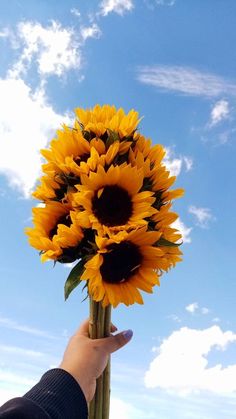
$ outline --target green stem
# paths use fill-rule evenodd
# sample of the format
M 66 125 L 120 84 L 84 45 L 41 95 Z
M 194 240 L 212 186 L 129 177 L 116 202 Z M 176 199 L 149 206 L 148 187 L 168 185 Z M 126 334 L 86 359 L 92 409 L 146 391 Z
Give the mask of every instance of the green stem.
M 97 379 L 96 391 L 93 400 L 89 404 L 89 419 L 109 419 L 110 385 L 110 359 L 108 364 L 102 375 Z M 95 302 L 90 296 L 90 313 L 89 330 L 89 334 L 92 339 L 97 339 L 110 336 L 111 318 L 111 308 L 110 306 L 103 308 L 101 303 Z

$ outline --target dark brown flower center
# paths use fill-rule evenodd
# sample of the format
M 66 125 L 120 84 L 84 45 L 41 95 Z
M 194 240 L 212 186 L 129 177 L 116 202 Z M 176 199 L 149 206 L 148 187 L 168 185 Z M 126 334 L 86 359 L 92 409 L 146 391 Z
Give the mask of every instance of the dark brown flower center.
M 142 262 L 142 255 L 138 246 L 133 243 L 128 241 L 125 241 L 118 244 L 115 243 L 108 246 L 108 253 L 103 254 L 103 263 L 100 269 L 103 281 L 108 283 L 115 284 L 125 282 L 136 273 Z
M 57 221 L 56 225 L 50 230 L 49 234 L 49 238 L 52 239 L 52 237 L 56 234 L 57 234 L 58 225 L 61 224 L 63 224 L 67 226 L 69 228 L 72 223 L 72 222 L 71 218 L 69 214 L 64 214 L 66 215 L 61 216 Z
M 85 153 L 81 155 L 74 158 L 74 162 L 79 165 L 82 162 L 87 162 L 87 161 L 90 156 L 90 154 L 89 153 Z
M 96 193 L 92 201 L 92 208 L 93 212 L 96 216 L 100 223 L 110 227 L 114 226 L 123 225 L 127 223 L 129 219 L 132 214 L 132 204 L 130 196 L 126 190 L 116 185 L 108 185 L 104 187 L 102 194 L 99 198 Z
M 67 185 L 65 184 L 59 184 L 59 188 L 55 189 L 55 194 L 56 200 L 61 201 L 64 197 L 67 191 Z

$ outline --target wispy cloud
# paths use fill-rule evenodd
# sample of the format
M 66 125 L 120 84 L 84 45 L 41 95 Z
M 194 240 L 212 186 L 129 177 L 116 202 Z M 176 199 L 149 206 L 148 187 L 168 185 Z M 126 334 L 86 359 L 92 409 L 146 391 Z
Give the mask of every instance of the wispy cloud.
M 0 38 L 8 38 L 10 34 L 9 29 L 8 28 L 4 28 L 1 32 L 0 30 Z
M 19 58 L 9 72 L 9 76 L 14 77 L 21 77 L 35 61 L 36 62 L 39 75 L 44 77 L 52 74 L 60 77 L 70 70 L 76 68 L 77 70 L 81 68 L 81 46 L 79 42 L 78 37 L 74 29 L 69 27 L 63 27 L 59 22 L 53 21 L 47 27 L 38 22 L 25 21 L 18 24 L 16 32 L 18 39 L 20 54 Z
M 164 6 L 173 6 L 176 2 L 176 0 L 154 0 L 157 5 Z
M 173 149 L 169 147 L 165 147 L 166 154 L 163 160 L 163 162 L 167 168 L 173 176 L 178 176 L 183 168 L 187 171 L 187 172 L 191 170 L 193 165 L 193 160 L 190 156 L 186 156 L 178 155 L 177 157 Z
M 211 212 L 212 211 L 208 208 L 198 207 L 192 205 L 192 206 L 189 207 L 189 213 L 193 215 L 195 217 L 196 223 L 199 227 L 203 228 L 207 228 L 209 224 L 209 222 L 215 219 Z
M 217 323 L 221 322 L 220 321 L 220 318 L 218 317 L 214 317 L 212 320 L 212 322 Z
M 225 100 L 222 99 L 222 100 L 217 101 L 212 109 L 210 117 L 209 128 L 211 128 L 216 125 L 225 120 L 229 118 L 230 111 L 229 106 L 229 102 Z
M 175 5 L 176 1 L 177 0 L 144 0 L 148 7 L 152 9 L 154 9 L 155 6 L 168 6 L 170 7 Z
M 79 9 L 77 8 L 72 8 L 70 11 L 72 15 L 76 16 L 77 17 L 81 17 L 81 14 Z
M 24 377 L 23 376 L 12 372 L 8 372 L 2 371 L 0 369 L 0 381 L 5 382 L 3 383 L 16 384 L 14 385 L 18 384 L 24 386 L 33 386 L 36 382 L 36 380 L 30 378 Z
M 172 314 L 167 317 L 168 318 L 177 323 L 181 323 L 181 319 L 176 314 Z
M 100 10 L 99 14 L 103 16 L 107 16 L 109 13 L 113 12 L 118 14 L 122 16 L 124 13 L 129 12 L 134 8 L 134 5 L 133 0 L 102 0 L 100 3 Z
M 180 231 L 181 235 L 182 235 L 182 239 L 184 243 L 191 243 L 191 239 L 190 234 L 192 230 L 192 228 L 187 227 L 184 223 L 179 217 L 174 223 L 172 223 L 171 227 L 175 228 Z
M 236 383 L 235 379 L 236 369 L 236 363 L 224 368 L 220 363 L 212 367 L 208 367 L 208 357 L 213 348 L 223 351 L 231 344 L 236 342 L 236 334 L 230 330 L 225 332 L 218 326 L 215 325 L 209 328 L 201 330 L 192 329 L 184 327 L 171 333 L 170 336 L 163 341 L 159 348 L 158 354 L 151 363 L 145 377 L 145 382 L 147 387 L 152 388 L 158 387 L 181 395 L 187 395 L 191 393 L 202 391 L 208 391 L 218 394 L 233 394 L 236 390 Z
M 186 167 L 186 171 L 188 172 L 188 171 L 192 170 L 193 166 L 193 159 L 191 157 L 183 156 L 183 160 Z
M 209 308 L 205 307 L 202 307 L 201 310 L 202 314 L 209 314 L 210 311 Z
M 210 309 L 206 307 L 200 307 L 198 303 L 196 302 L 194 302 L 190 304 L 185 307 L 185 310 L 192 314 L 195 314 L 197 312 L 202 313 L 200 314 L 206 315 L 210 313 Z
M 33 350 L 23 348 L 15 346 L 5 345 L 0 345 L 0 353 L 2 352 L 12 354 L 14 354 L 18 356 L 30 357 L 37 358 L 41 358 L 45 357 L 45 354 L 41 352 Z
M 54 339 L 55 339 L 55 336 L 54 336 L 48 332 L 40 329 L 35 328 L 25 325 L 20 324 L 14 320 L 8 318 L 2 317 L 0 317 L 0 327 L 4 327 L 10 329 L 18 331 L 32 335 L 45 338 Z
M 142 83 L 150 85 L 165 91 L 172 91 L 181 93 L 186 95 L 208 97 L 210 98 L 225 94 L 236 96 L 236 84 L 214 74 L 200 71 L 193 68 L 180 66 L 154 65 L 156 66 L 142 66 L 137 69 L 137 79 Z
M 90 26 L 82 26 L 80 31 L 83 41 L 85 41 L 89 38 L 93 38 L 97 39 L 100 38 L 101 34 L 102 34 L 101 30 L 97 24 L 95 23 L 94 23 Z
M 199 307 L 197 302 L 193 302 L 195 303 L 192 303 L 188 305 L 185 307 L 186 311 L 191 312 L 189 313 L 194 313 L 198 308 Z

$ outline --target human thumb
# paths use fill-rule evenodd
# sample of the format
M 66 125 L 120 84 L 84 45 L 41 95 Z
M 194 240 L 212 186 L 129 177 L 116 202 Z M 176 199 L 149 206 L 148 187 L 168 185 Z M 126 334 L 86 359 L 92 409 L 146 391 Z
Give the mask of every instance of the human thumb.
M 127 330 L 122 332 L 104 339 L 104 346 L 108 353 L 112 353 L 116 351 L 127 344 L 131 339 L 133 335 L 133 331 L 131 330 Z

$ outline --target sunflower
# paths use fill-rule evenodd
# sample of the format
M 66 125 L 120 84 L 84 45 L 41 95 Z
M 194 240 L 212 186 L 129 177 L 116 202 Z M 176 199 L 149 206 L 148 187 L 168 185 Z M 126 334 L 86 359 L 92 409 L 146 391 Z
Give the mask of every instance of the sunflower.
M 96 301 L 101 301 L 104 307 L 110 303 L 115 307 L 121 302 L 129 305 L 135 302 L 142 304 L 142 298 L 139 290 L 151 292 L 154 285 L 159 285 L 159 278 L 163 271 L 167 271 L 181 260 L 181 252 L 178 247 L 181 235 L 173 225 L 178 216 L 171 209 L 173 200 L 183 195 L 183 189 L 170 190 L 176 179 L 168 170 L 163 162 L 165 150 L 161 144 L 152 145 L 151 139 L 145 137 L 136 130 L 140 119 L 137 111 L 132 110 L 126 114 L 123 109 L 118 109 L 114 106 L 104 105 L 97 105 L 93 108 L 84 110 L 79 108 L 75 110 L 76 118 L 72 127 L 63 125 L 51 142 L 49 148 L 40 152 L 47 161 L 42 166 L 44 175 L 32 196 L 44 203 L 46 207 L 33 209 L 33 227 L 26 230 L 31 245 L 40 251 L 42 260 L 50 259 L 64 263 L 77 260 L 76 274 L 79 278 L 84 267 L 82 279 L 87 281 L 89 294 Z M 69 275 L 70 293 L 74 286 L 75 270 Z
M 110 230 L 116 231 L 119 230 L 127 230 L 131 228 L 136 228 L 147 224 L 146 218 L 150 217 L 157 212 L 151 205 L 156 201 L 153 196 L 153 192 L 147 191 L 140 192 L 143 184 L 143 170 L 124 164 L 119 166 L 115 166 L 111 165 L 107 171 L 100 165 L 97 172 L 91 172 L 87 175 L 81 175 L 81 185 L 76 185 L 79 192 L 74 195 L 74 207 L 81 210 L 77 212 L 77 220 L 82 227 L 96 229 L 100 235 Z
M 105 105 L 103 106 L 97 105 L 92 109 L 85 110 L 80 108 L 76 108 L 75 112 L 85 132 L 92 132 L 96 136 L 100 137 L 104 135 L 106 131 L 110 130 L 117 133 L 121 139 L 124 137 L 128 137 L 132 135 L 135 131 L 140 120 L 138 117 L 138 112 L 132 110 L 126 115 L 123 109 L 121 108 L 117 110 L 115 106 Z
M 33 221 L 34 227 L 25 229 L 31 245 L 42 253 L 41 260 L 45 261 L 49 259 L 70 262 L 76 259 L 77 255 L 73 251 L 79 244 L 83 237 L 83 233 L 81 227 L 78 225 L 75 212 L 71 210 L 71 203 L 64 204 L 57 202 L 50 202 L 45 205 L 45 207 L 39 207 L 33 208 Z
M 158 232 L 147 232 L 147 226 L 139 229 L 128 232 L 122 231 L 109 237 L 96 236 L 96 243 L 99 251 L 85 265 L 85 269 L 80 280 L 87 280 L 89 293 L 95 301 L 102 301 L 103 308 L 111 303 L 115 308 L 119 303 L 123 303 L 128 306 L 136 302 L 143 305 L 143 300 L 139 290 L 142 290 L 152 294 L 153 285 L 160 285 L 159 281 L 159 277 L 161 273 L 160 261 L 164 254 L 163 250 L 154 246 L 162 234 Z
M 90 145 L 88 141 L 84 138 L 79 128 L 77 129 L 72 129 L 64 125 L 63 130 L 57 130 L 57 137 L 52 140 L 50 144 L 50 149 L 42 149 L 41 152 L 42 156 L 49 162 L 42 166 L 43 170 L 46 174 L 55 173 L 70 173 L 70 166 L 67 170 L 66 159 L 69 163 L 72 160 L 76 169 L 76 174 L 79 176 L 80 172 L 78 168 L 80 162 L 86 160 L 90 155 Z M 101 140 L 99 143 L 100 147 L 102 143 L 104 150 L 104 145 Z
M 161 160 L 162 160 L 166 153 L 165 149 L 164 148 L 161 144 L 157 144 L 153 146 L 152 145 L 151 139 L 147 138 L 146 138 L 142 135 L 138 133 L 137 133 L 135 137 L 134 136 L 135 141 L 134 154 L 137 155 L 137 153 L 141 153 L 143 155 L 144 159 L 149 158 L 150 162 L 155 165 L 160 164 Z
M 61 201 L 65 196 L 67 192 L 67 186 L 59 176 L 55 175 L 54 177 L 48 176 L 43 176 L 42 175 L 41 182 L 37 187 L 35 191 L 32 194 L 33 197 L 41 201 L 46 202 L 50 200 L 56 200 Z

